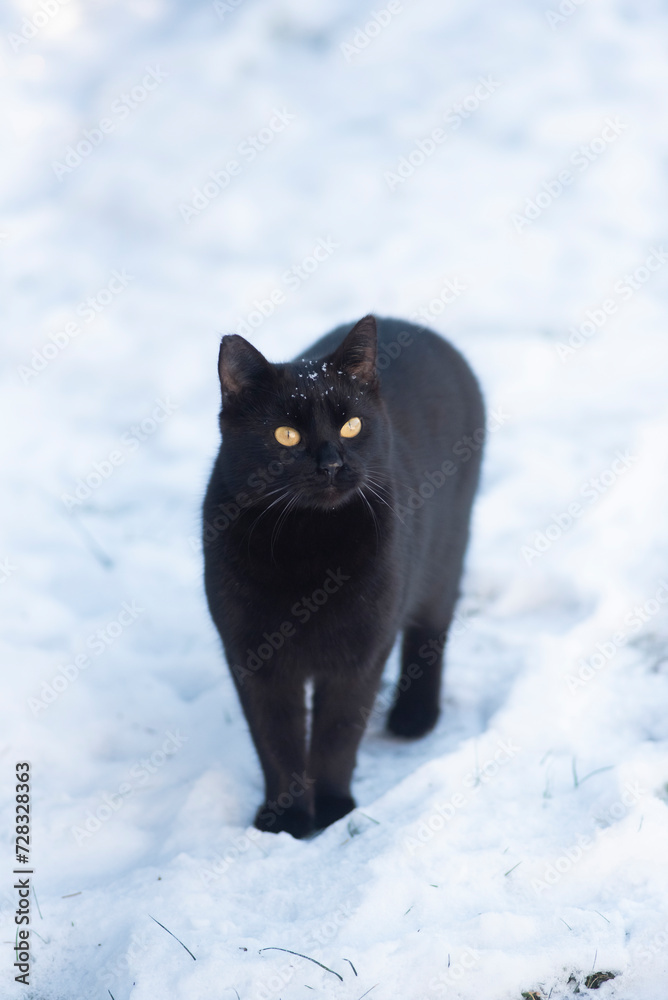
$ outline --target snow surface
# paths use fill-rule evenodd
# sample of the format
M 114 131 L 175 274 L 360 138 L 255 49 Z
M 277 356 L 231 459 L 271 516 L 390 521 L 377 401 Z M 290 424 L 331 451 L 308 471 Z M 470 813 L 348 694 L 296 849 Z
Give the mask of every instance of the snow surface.
M 2 128 L 0 244 L 3 266 L 2 613 L 3 942 L 0 996 L 72 1000 L 380 998 L 518 1000 L 523 990 L 565 998 L 594 970 L 616 973 L 593 997 L 662 1000 L 668 969 L 668 588 L 666 336 L 665 179 L 668 133 L 665 5 L 652 0 L 587 0 L 550 26 L 554 4 L 405 1 L 363 49 L 349 51 L 372 6 L 347 0 L 242 0 L 218 5 L 160 0 L 51 0 L 49 20 L 30 40 L 12 40 L 41 5 L 9 0 L 2 9 Z M 355 782 L 359 810 L 309 842 L 256 832 L 249 826 L 261 795 L 260 769 L 202 597 L 199 507 L 217 440 L 217 342 L 276 291 L 285 295 L 251 337 L 274 361 L 289 357 L 330 327 L 368 312 L 409 317 L 445 289 L 450 300 L 432 320 L 472 360 L 494 413 L 458 623 L 449 645 L 443 716 L 435 733 L 411 745 L 384 736 L 380 710 L 362 745 Z M 12 982 L 14 763 L 32 761 L 34 901 L 32 986 Z M 404 180 L 386 176 L 437 128 L 446 139 Z M 69 173 L 56 165 L 106 117 L 112 128 Z M 236 158 L 240 169 L 186 222 L 197 189 Z M 121 461 L 80 504 L 63 500 L 113 452 Z M 557 350 L 587 318 L 587 309 L 605 320 L 563 360 Z M 37 372 L 38 353 L 74 321 L 79 332 Z M 321 240 L 328 255 L 303 281 L 294 275 Z M 252 162 L 238 147 L 275 123 Z M 518 217 L 539 194 L 545 210 L 524 225 Z M 386 704 L 397 665 L 393 657 L 379 700 Z M 614 285 L 636 271 L 636 291 Z M 467 98 L 467 119 L 452 110 Z

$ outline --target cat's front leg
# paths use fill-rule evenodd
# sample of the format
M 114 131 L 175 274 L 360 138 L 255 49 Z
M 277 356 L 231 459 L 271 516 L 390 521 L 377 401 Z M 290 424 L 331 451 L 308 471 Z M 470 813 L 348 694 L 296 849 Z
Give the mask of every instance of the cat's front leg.
M 258 810 L 255 819 L 257 829 L 276 833 L 286 831 L 298 839 L 305 836 L 314 829 L 313 781 L 306 773 L 306 713 L 304 683 L 289 675 L 286 664 L 266 664 L 255 674 L 237 683 L 242 704 L 264 774 L 265 784 L 265 800 Z
M 315 825 L 317 829 L 328 826 L 355 808 L 355 802 L 351 794 L 350 785 L 355 766 L 358 747 L 368 718 L 372 711 L 385 657 L 379 657 L 376 666 L 352 674 L 348 672 L 316 679 L 314 690 L 311 749 L 309 770 L 315 780 Z

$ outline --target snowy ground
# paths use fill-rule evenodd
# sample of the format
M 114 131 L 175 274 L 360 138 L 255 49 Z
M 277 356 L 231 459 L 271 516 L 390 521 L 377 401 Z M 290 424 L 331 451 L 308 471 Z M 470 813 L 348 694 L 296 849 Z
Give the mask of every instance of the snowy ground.
M 218 5 L 158 0 L 8 2 L 2 10 L 2 129 L 0 239 L 4 341 L 0 598 L 4 679 L 0 748 L 3 795 L 2 996 L 45 1000 L 273 1000 L 458 997 L 464 1000 L 518 1000 L 524 990 L 563 999 L 595 971 L 615 973 L 592 997 L 660 1000 L 668 971 L 668 596 L 666 314 L 667 11 L 657 0 L 585 0 L 559 19 L 557 2 L 395 2 L 362 37 L 372 7 L 349 0 L 222 0 Z M 355 781 L 359 810 L 310 842 L 254 832 L 249 825 L 261 795 L 260 770 L 202 598 L 198 509 L 217 441 L 216 352 L 220 335 L 256 321 L 273 294 L 274 310 L 250 335 L 273 360 L 289 357 L 327 328 L 368 312 L 409 317 L 421 309 L 465 352 L 479 374 L 493 415 L 460 617 L 449 647 L 444 713 L 435 734 L 404 746 L 384 736 L 379 713 L 363 744 Z M 31 986 L 12 982 L 14 763 L 32 761 L 34 887 Z M 307 259 L 320 240 L 330 248 L 316 270 Z

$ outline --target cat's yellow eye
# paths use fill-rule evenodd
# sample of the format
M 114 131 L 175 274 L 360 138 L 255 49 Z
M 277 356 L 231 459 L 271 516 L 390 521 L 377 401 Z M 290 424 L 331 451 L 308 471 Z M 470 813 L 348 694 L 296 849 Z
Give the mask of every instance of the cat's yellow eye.
M 345 438 L 352 438 L 358 435 L 362 426 L 360 418 L 356 417 L 353 417 L 344 424 L 340 430 L 341 436 Z
M 286 426 L 281 426 L 275 430 L 274 435 L 279 444 L 287 447 L 291 447 L 297 445 L 301 438 L 299 432 L 294 428 Z

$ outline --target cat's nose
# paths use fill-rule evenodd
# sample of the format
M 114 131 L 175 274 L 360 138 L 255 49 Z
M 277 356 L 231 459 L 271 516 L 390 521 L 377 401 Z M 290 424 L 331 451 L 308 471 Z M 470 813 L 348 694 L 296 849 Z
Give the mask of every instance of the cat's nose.
M 331 480 L 335 475 L 339 468 L 340 469 L 343 463 L 341 458 L 337 451 L 331 442 L 326 442 L 321 448 L 318 454 L 317 459 L 318 471 L 327 475 Z

